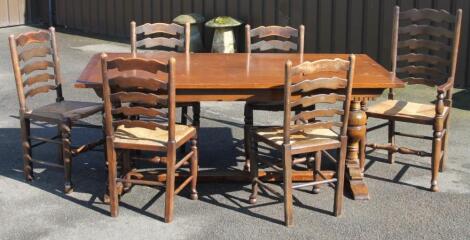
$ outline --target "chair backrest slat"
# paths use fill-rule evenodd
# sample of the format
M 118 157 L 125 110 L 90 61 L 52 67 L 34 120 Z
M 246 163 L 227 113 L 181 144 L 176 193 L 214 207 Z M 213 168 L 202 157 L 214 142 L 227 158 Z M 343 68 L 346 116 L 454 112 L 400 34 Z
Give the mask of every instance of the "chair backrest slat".
M 432 9 L 428 8 L 423 8 L 425 9 L 411 9 L 400 13 L 400 19 L 405 20 L 410 20 L 416 22 L 416 21 L 425 20 L 431 20 L 434 22 L 438 22 L 438 23 L 442 22 L 453 23 L 455 22 L 455 17 L 451 15 L 447 11 L 443 10 Z
M 31 86 L 37 83 L 42 82 L 47 82 L 55 79 L 55 76 L 49 73 L 41 73 L 43 74 L 38 74 L 27 78 L 23 83 L 23 86 Z
M 166 105 L 168 104 L 168 100 L 167 96 L 164 96 L 151 93 L 133 92 L 120 92 L 112 94 L 111 95 L 111 102 L 131 103 L 151 105 L 156 103 L 160 105 Z
M 37 43 L 46 43 L 50 41 L 51 39 L 50 32 L 42 30 L 38 30 L 40 31 L 33 32 L 29 32 L 21 34 L 15 39 L 16 45 L 20 47 L 24 47 L 27 45 Z
M 165 89 L 165 91 L 167 87 L 167 83 L 165 81 L 155 78 L 145 78 L 138 76 L 125 76 L 119 75 L 121 76 L 116 76 L 112 78 L 109 78 L 110 85 L 113 86 L 117 86 L 122 89 L 132 89 L 139 88 L 146 89 L 151 91 L 155 89 Z
M 24 65 L 21 69 L 21 73 L 24 74 L 29 74 L 35 71 L 46 70 L 49 68 L 53 68 L 54 67 L 54 63 L 52 61 L 44 60 L 42 61 L 38 61 L 34 62 Z
M 293 67 L 290 61 L 286 62 L 286 67 L 284 94 L 284 144 L 290 144 L 290 135 L 296 133 L 309 131 L 314 129 L 323 128 L 331 129 L 335 127 L 340 127 L 339 136 L 346 136 L 347 124 L 349 116 L 349 109 L 350 105 L 355 63 L 355 55 L 350 55 L 348 60 L 336 59 L 324 59 L 313 62 L 305 62 Z M 346 79 L 336 76 L 331 76 L 332 72 L 335 75 L 347 75 Z M 321 76 L 314 79 L 306 79 L 309 75 Z M 324 109 L 317 109 L 319 104 L 329 106 Z M 296 114 L 293 116 L 290 115 L 295 108 Z M 337 108 L 339 102 L 342 106 Z M 333 118 L 339 118 L 339 121 Z M 312 110 L 312 106 L 316 107 Z
M 429 86 L 434 86 L 442 84 L 448 81 L 452 81 L 455 76 L 456 56 L 458 49 L 460 35 L 461 17 L 461 10 L 458 10 L 455 16 L 444 10 L 428 9 L 412 9 L 401 12 L 398 6 L 395 8 L 392 38 L 392 73 L 396 75 L 409 84 L 423 84 Z M 391 96 L 393 99 L 393 90 Z
M 295 121 L 294 122 L 298 121 L 307 122 L 312 119 L 315 119 L 321 117 L 333 117 L 337 115 L 344 115 L 344 111 L 339 109 L 315 109 L 317 110 L 305 111 L 301 112 L 298 114 L 292 117 L 291 121 Z
M 55 30 L 52 26 L 48 31 L 42 30 L 24 33 L 17 36 L 9 35 L 9 42 L 12 62 L 15 78 L 20 106 L 21 111 L 30 111 L 27 106 L 27 98 L 35 96 L 41 93 L 47 93 L 53 90 L 56 90 L 56 101 L 63 101 L 61 82 L 62 84 L 62 79 L 60 71 L 60 64 L 55 36 Z M 53 84 L 48 82 L 53 80 Z
M 105 113 L 105 130 L 107 136 L 114 136 L 114 129 L 119 126 L 131 127 L 138 127 L 150 129 L 158 128 L 169 131 L 169 141 L 174 141 L 175 109 L 174 69 L 175 60 L 172 57 L 166 64 L 155 60 L 131 57 L 129 58 L 119 58 L 108 60 L 106 54 L 102 54 L 101 59 L 103 79 L 103 94 Z M 160 77 L 167 76 L 167 79 L 158 79 L 157 75 Z M 112 77 L 107 76 L 112 74 L 107 71 L 113 71 Z
M 255 51 L 264 52 L 276 50 L 284 52 L 288 52 L 297 51 L 303 54 L 304 50 L 304 39 L 305 27 L 302 25 L 297 29 L 287 26 L 260 26 L 254 29 L 251 29 L 251 26 L 247 24 L 245 27 L 246 52 L 251 53 L 249 52 Z M 293 41 L 292 38 L 297 38 L 297 41 Z M 258 41 L 252 43 L 253 39 Z
M 166 38 L 162 37 L 152 38 L 148 37 L 139 41 L 136 43 L 136 47 L 152 48 L 155 47 L 160 46 L 164 47 L 171 48 L 183 47 L 184 43 L 185 42 L 180 39 L 174 38 Z
M 294 108 L 300 106 L 304 108 L 306 108 L 310 106 L 315 105 L 319 103 L 335 103 L 338 101 L 343 101 L 347 98 L 346 97 L 345 95 L 340 95 L 335 93 L 332 93 L 328 94 L 321 94 L 309 96 L 305 96 L 293 102 L 291 102 L 291 108 Z
M 112 114 L 122 114 L 126 116 L 140 116 L 153 117 L 157 117 L 159 116 L 167 118 L 168 117 L 167 113 L 166 113 L 155 108 L 149 107 L 136 106 L 134 107 L 124 106 L 126 107 L 119 107 L 115 108 L 112 110 Z
M 53 51 L 50 47 L 44 46 L 41 46 L 33 48 L 24 50 L 19 54 L 19 59 L 22 61 L 26 62 L 33 58 L 38 57 L 45 57 L 52 54 L 53 52 Z
M 35 96 L 36 95 L 40 93 L 46 93 L 52 90 L 56 90 L 56 88 L 57 86 L 47 84 L 49 85 L 45 85 L 34 88 L 28 90 L 24 95 L 26 98 Z
M 438 65 L 446 65 L 446 66 L 450 65 L 450 61 L 439 56 L 435 56 L 427 54 L 419 53 L 407 53 L 409 54 L 405 54 L 397 56 L 397 60 L 400 61 L 405 61 L 409 63 L 424 62 L 429 64 Z
M 137 53 L 137 48 L 150 49 L 161 47 L 168 49 L 173 49 L 174 51 L 178 51 L 178 49 L 184 49 L 185 54 L 190 52 L 190 24 L 186 22 L 185 26 L 181 26 L 177 24 L 173 23 L 169 24 L 165 23 L 146 23 L 137 27 L 136 24 L 133 20 L 130 25 L 131 29 L 130 31 L 131 47 L 131 52 L 135 57 Z M 138 40 L 138 35 L 142 35 L 142 39 Z
M 297 91 L 306 92 L 313 91 L 313 90 L 325 88 L 330 89 L 334 89 L 343 88 L 347 86 L 347 79 L 337 77 L 334 77 L 330 78 L 319 78 L 311 80 L 303 80 L 302 82 L 298 83 L 292 85 L 292 92 L 299 92 Z
M 123 126 L 127 128 L 132 128 L 137 127 L 149 129 L 154 129 L 159 128 L 165 130 L 169 130 L 169 127 L 166 125 L 155 122 L 139 120 L 129 120 L 125 119 L 123 120 L 116 120 L 111 123 L 113 128 L 114 127 Z
M 402 48 L 407 48 L 411 50 L 426 49 L 436 51 L 440 51 L 442 50 L 450 52 L 452 50 L 451 46 L 441 42 L 431 41 L 433 40 L 419 39 L 410 39 L 398 42 L 397 47 L 401 49 Z
M 327 121 L 323 121 L 319 122 L 309 123 L 297 124 L 291 125 L 289 130 L 288 130 L 290 134 L 295 134 L 300 132 L 318 129 L 322 128 L 323 129 L 331 129 L 334 127 L 342 127 L 343 123 L 341 122 L 330 121 L 326 122 Z

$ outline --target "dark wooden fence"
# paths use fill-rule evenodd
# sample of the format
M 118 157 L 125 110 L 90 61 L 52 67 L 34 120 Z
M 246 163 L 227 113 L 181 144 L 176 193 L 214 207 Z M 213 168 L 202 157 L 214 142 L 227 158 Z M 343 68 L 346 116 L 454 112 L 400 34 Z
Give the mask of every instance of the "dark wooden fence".
M 195 12 L 203 14 L 207 20 L 215 16 L 228 15 L 239 19 L 254 26 L 275 24 L 296 26 L 302 24 L 306 25 L 306 52 L 326 52 L 341 53 L 347 52 L 358 53 L 367 53 L 386 67 L 390 67 L 390 44 L 392 13 L 393 6 L 399 5 L 404 9 L 429 7 L 433 8 L 446 9 L 454 13 L 459 8 L 464 9 L 464 17 L 459 62 L 456 85 L 460 87 L 470 87 L 470 65 L 469 30 L 470 0 L 55 0 L 55 24 L 82 32 L 114 37 L 127 38 L 129 30 L 129 22 L 135 19 L 138 23 L 151 22 L 169 22 L 176 16 L 183 13 Z M 203 35 L 206 47 L 211 45 L 211 30 L 205 30 Z M 242 42 L 241 32 L 243 28 L 240 28 L 238 40 Z

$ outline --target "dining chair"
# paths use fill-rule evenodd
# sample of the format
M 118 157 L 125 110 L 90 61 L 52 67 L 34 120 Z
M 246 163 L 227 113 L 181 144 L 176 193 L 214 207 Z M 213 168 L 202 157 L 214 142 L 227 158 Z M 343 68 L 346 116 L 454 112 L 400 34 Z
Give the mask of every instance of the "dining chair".
M 369 128 L 368 132 L 388 126 L 388 144 L 366 144 L 373 149 L 382 149 L 388 151 L 388 159 L 389 163 L 394 163 L 394 153 L 411 154 L 423 157 L 431 157 L 432 173 L 431 190 L 435 192 L 439 190 L 437 179 L 439 171 L 443 171 L 448 152 L 448 137 L 450 112 L 452 105 L 452 95 L 456 69 L 462 16 L 462 10 L 458 10 L 455 16 L 444 10 L 426 9 L 413 9 L 401 12 L 397 5 L 394 12 L 392 43 L 392 75 L 410 84 L 419 84 L 433 87 L 437 87 L 437 96 L 434 104 L 420 103 L 395 99 L 395 93 L 393 89 L 389 89 L 388 100 L 378 103 L 368 108 L 366 113 L 368 118 L 386 119 L 386 123 Z M 432 152 L 417 150 L 406 147 L 400 147 L 395 144 L 395 136 L 400 136 L 423 139 L 432 141 Z M 433 132 L 432 136 L 426 136 L 396 131 L 396 121 L 422 125 L 433 126 Z M 365 147 L 362 147 L 361 152 L 365 155 Z M 364 169 L 364 160 L 360 166 Z
M 136 27 L 136 22 L 132 21 L 130 25 L 131 27 L 130 31 L 131 37 L 131 52 L 133 56 L 137 56 L 137 49 L 163 51 L 183 51 L 187 54 L 190 54 L 190 36 L 191 38 L 190 29 L 190 23 L 186 23 L 184 27 L 175 23 L 168 24 L 166 23 L 146 23 Z M 192 102 L 190 103 L 177 103 L 177 107 L 181 107 L 181 124 L 187 124 L 189 118 L 193 125 L 199 127 L 200 123 L 200 102 Z M 188 107 L 191 107 L 193 112 L 193 118 L 188 116 Z
M 334 215 L 339 216 L 342 210 L 344 179 L 347 138 L 347 128 L 355 62 L 355 55 L 350 55 L 348 60 L 336 59 L 324 59 L 311 62 L 304 62 L 292 67 L 292 62 L 288 60 L 285 66 L 284 103 L 283 127 L 257 127 L 252 129 L 252 139 L 250 146 L 250 172 L 252 183 L 252 193 L 250 197 L 250 203 L 255 204 L 257 200 L 258 188 L 280 195 L 284 198 L 284 208 L 285 224 L 290 227 L 293 222 L 293 202 L 292 189 L 314 186 L 314 193 L 318 193 L 319 185 L 324 184 L 333 185 L 335 189 L 334 206 Z M 296 160 L 292 157 L 300 154 L 307 154 L 309 162 L 314 161 L 313 171 L 314 175 L 314 181 L 292 185 L 292 166 Z M 283 196 L 270 186 L 265 184 L 258 174 L 259 162 L 283 174 Z M 281 164 L 264 158 L 258 154 L 257 144 L 252 144 L 259 141 L 281 152 L 282 158 Z M 336 172 L 335 177 L 328 179 L 321 171 L 321 164 L 322 156 L 325 156 L 336 164 Z M 339 158 L 335 159 L 327 150 L 335 150 L 339 150 Z M 309 110 L 311 105 L 317 105 L 316 110 Z M 301 109 L 296 113 L 292 115 L 292 109 Z
M 107 54 L 102 54 L 101 58 L 103 86 L 104 120 L 106 139 L 106 155 L 108 163 L 108 180 L 111 216 L 118 216 L 119 197 L 123 192 L 126 185 L 138 184 L 165 188 L 165 222 L 171 222 L 173 218 L 174 197 L 190 183 L 191 190 L 190 197 L 194 200 L 198 198 L 196 188 L 198 167 L 197 132 L 196 127 L 175 123 L 175 59 L 171 57 L 167 63 L 135 57 L 129 58 L 118 58 L 108 60 Z M 158 155 L 151 158 L 135 157 L 132 161 L 141 161 L 166 165 L 166 183 L 161 183 L 155 175 L 149 177 L 148 173 L 157 170 L 146 168 L 142 169 L 130 168 L 130 152 L 134 150 L 145 151 Z M 190 175 L 179 186 L 175 188 L 175 175 L 177 170 L 183 166 L 187 166 L 190 161 Z M 177 162 L 176 150 L 188 142 L 191 142 L 191 149 Z M 122 165 L 120 175 L 117 175 L 117 150 L 122 154 Z
M 72 126 L 88 127 L 101 129 L 101 127 L 78 122 L 82 119 L 102 111 L 102 105 L 98 103 L 74 101 L 65 100 L 62 91 L 63 80 L 60 68 L 60 61 L 55 34 L 55 29 L 52 27 L 47 30 L 42 30 L 23 33 L 17 36 L 9 35 L 9 44 L 19 103 L 19 116 L 21 128 L 21 141 L 23 152 L 23 169 L 26 181 L 30 182 L 34 179 L 33 170 L 33 163 L 64 169 L 65 178 L 64 189 L 65 193 L 70 193 L 73 189 L 71 177 L 73 157 L 92 149 L 103 143 L 103 139 L 77 147 L 71 145 L 71 134 Z M 33 158 L 32 149 L 46 143 L 51 143 L 59 146 L 59 163 Z M 39 122 L 56 125 L 59 131 L 56 136 L 49 138 L 31 135 L 31 122 Z M 41 94 L 45 98 L 50 97 L 50 91 L 55 91 L 55 102 L 40 107 L 32 98 Z
M 247 53 L 256 52 L 297 52 L 303 55 L 304 49 L 304 37 L 305 29 L 304 25 L 300 25 L 298 30 L 289 26 L 262 26 L 252 29 L 250 25 L 246 24 L 245 27 L 245 45 Z M 248 135 L 250 132 L 250 128 L 253 127 L 254 121 L 254 110 L 275 111 L 283 111 L 283 106 L 282 102 L 257 102 L 249 101 L 245 103 L 244 113 L 245 157 L 245 170 L 249 170 L 249 152 L 248 147 L 250 143 L 248 142 L 250 138 Z

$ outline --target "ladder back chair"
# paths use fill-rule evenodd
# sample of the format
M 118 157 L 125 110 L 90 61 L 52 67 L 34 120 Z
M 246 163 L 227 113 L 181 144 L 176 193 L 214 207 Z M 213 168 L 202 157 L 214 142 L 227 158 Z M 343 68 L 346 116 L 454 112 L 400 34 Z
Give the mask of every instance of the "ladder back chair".
M 252 193 L 250 197 L 250 203 L 256 203 L 259 186 L 278 195 L 282 195 L 263 183 L 258 175 L 258 164 L 262 163 L 275 170 L 283 173 L 283 189 L 285 224 L 291 227 L 293 220 L 293 202 L 292 189 L 314 186 L 313 192 L 318 193 L 319 185 L 324 184 L 334 185 L 335 190 L 334 205 L 334 216 L 340 216 L 342 208 L 347 138 L 347 128 L 355 62 L 355 56 L 351 54 L 348 60 L 336 59 L 325 59 L 312 62 L 305 62 L 293 67 L 289 60 L 285 66 L 284 111 L 283 127 L 261 127 L 253 128 L 251 136 L 253 137 L 250 146 L 250 157 L 251 165 L 250 170 L 252 182 Z M 314 162 L 314 182 L 304 183 L 293 185 L 292 180 L 292 166 L 297 160 L 292 157 L 299 154 L 308 155 L 307 161 Z M 263 158 L 257 153 L 257 147 L 254 143 L 259 141 L 282 152 L 282 166 L 276 163 Z M 335 178 L 328 179 L 321 173 L 321 165 L 322 153 L 335 163 L 337 168 Z M 335 159 L 327 150 L 339 149 L 339 159 Z M 314 111 L 308 107 L 322 103 L 322 108 L 317 107 Z M 293 115 L 291 111 L 295 108 L 300 110 Z M 327 72 L 337 75 L 332 77 Z M 314 76 L 313 80 L 308 77 Z
M 304 49 L 304 41 L 305 29 L 304 25 L 300 25 L 298 29 L 293 28 L 289 26 L 262 26 L 252 29 L 248 23 L 245 27 L 245 37 L 246 51 L 247 53 L 256 52 L 297 52 L 303 55 Z M 255 110 L 273 111 L 283 111 L 283 106 L 282 102 L 247 102 L 245 105 L 244 114 L 245 128 L 244 126 L 245 144 L 245 155 L 246 159 L 245 164 L 245 170 L 249 170 L 249 152 L 248 150 L 250 129 L 254 123 L 253 115 Z
M 102 104 L 89 102 L 69 101 L 64 100 L 62 89 L 63 80 L 60 70 L 60 62 L 55 34 L 55 29 L 51 27 L 47 30 L 23 33 L 17 36 L 9 35 L 9 41 L 10 51 L 19 102 L 19 115 L 21 127 L 21 136 L 23 152 L 24 174 L 27 181 L 33 181 L 33 163 L 54 167 L 63 168 L 65 176 L 64 190 L 67 194 L 72 191 L 71 169 L 72 163 L 72 157 L 92 149 L 103 143 L 103 139 L 78 147 L 71 146 L 71 131 L 72 125 L 85 127 L 100 128 L 100 126 L 78 123 L 82 119 L 102 111 Z M 47 143 L 59 145 L 59 163 L 34 159 L 32 155 L 32 148 Z M 31 122 L 43 122 L 58 126 L 58 135 L 51 138 L 32 136 L 30 128 Z M 44 95 L 55 90 L 55 102 L 43 106 L 33 107 L 30 99 L 38 95 Z
M 448 150 L 448 135 L 449 119 L 452 102 L 452 96 L 458 53 L 462 15 L 462 10 L 458 10 L 455 16 L 444 10 L 426 9 L 413 9 L 401 12 L 398 6 L 395 8 L 392 39 L 392 74 L 409 84 L 419 84 L 437 87 L 437 95 L 435 104 L 426 104 L 396 100 L 394 91 L 390 89 L 387 100 L 372 106 L 366 111 L 368 117 L 388 120 L 388 123 L 369 128 L 369 132 L 388 125 L 388 144 L 366 144 L 373 149 L 382 149 L 388 151 L 388 159 L 390 163 L 394 163 L 394 153 L 412 154 L 424 157 L 431 157 L 432 172 L 431 191 L 439 191 L 437 179 L 439 170 L 443 172 Z M 395 136 L 402 136 L 430 140 L 432 141 L 432 151 L 428 152 L 404 147 L 398 147 L 395 143 Z M 433 126 L 433 136 L 424 136 L 395 131 L 395 121 Z M 364 146 L 361 152 L 365 154 Z M 360 166 L 364 166 L 363 160 Z
M 190 41 L 191 36 L 190 31 L 190 23 L 186 23 L 184 27 L 174 23 L 169 24 L 165 23 L 146 23 L 136 27 L 136 22 L 132 21 L 131 24 L 131 52 L 134 57 L 137 55 L 137 48 L 152 50 L 150 49 L 161 48 L 157 50 L 164 50 L 183 51 L 187 54 L 190 54 Z M 192 123 L 193 125 L 199 127 L 200 121 L 200 102 L 195 102 L 191 103 L 178 103 L 176 107 L 181 107 L 181 124 L 187 124 L 188 118 Z M 188 107 L 192 107 L 193 114 L 193 118 L 188 117 Z
M 191 183 L 191 199 L 197 199 L 196 185 L 198 166 L 198 152 L 196 144 L 196 128 L 192 126 L 175 124 L 175 59 L 171 58 L 167 63 L 139 58 L 120 58 L 108 60 L 106 54 L 102 54 L 101 58 L 103 82 L 104 120 L 106 139 L 106 147 L 108 166 L 110 205 L 111 216 L 116 217 L 118 213 L 119 197 L 126 185 L 139 184 L 166 188 L 165 199 L 165 222 L 171 222 L 173 218 L 174 197 L 186 186 Z M 154 177 L 149 179 L 146 169 L 129 169 L 129 152 L 134 150 L 146 151 L 163 155 L 150 158 L 137 158 L 132 160 L 141 160 L 156 164 L 159 163 L 166 164 L 166 184 L 160 182 Z M 175 178 L 176 170 L 188 164 L 190 161 L 190 176 L 175 188 Z M 192 142 L 191 147 L 184 157 L 177 161 L 176 150 L 188 142 Z M 120 175 L 117 175 L 117 150 L 123 153 L 123 162 Z M 167 78 L 162 80 L 160 76 Z

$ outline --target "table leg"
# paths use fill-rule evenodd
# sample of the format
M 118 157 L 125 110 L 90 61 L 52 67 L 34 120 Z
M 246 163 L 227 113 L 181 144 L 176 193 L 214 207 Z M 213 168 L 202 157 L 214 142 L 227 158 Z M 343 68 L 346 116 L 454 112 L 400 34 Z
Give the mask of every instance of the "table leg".
M 365 113 L 361 107 L 361 101 L 357 100 L 353 100 L 351 104 L 348 125 L 348 145 L 347 149 L 346 170 L 346 181 L 350 187 L 351 192 L 354 200 L 368 200 L 369 198 L 368 190 L 367 186 L 363 180 L 363 176 L 362 171 L 360 165 L 360 153 L 359 149 L 361 143 L 365 141 L 366 131 L 366 125 L 367 117 Z

